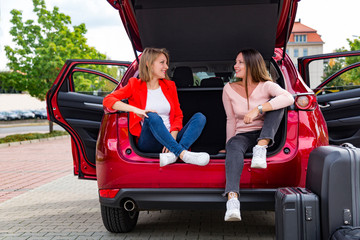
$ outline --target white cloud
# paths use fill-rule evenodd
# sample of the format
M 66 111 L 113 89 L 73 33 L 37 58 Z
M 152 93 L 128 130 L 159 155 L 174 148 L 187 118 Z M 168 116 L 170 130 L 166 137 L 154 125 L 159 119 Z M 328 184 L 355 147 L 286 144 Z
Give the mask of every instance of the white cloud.
M 81 1 L 67 0 L 47 0 L 46 2 L 48 10 L 52 10 L 54 6 L 59 7 L 59 12 L 63 13 L 70 16 L 72 21 L 72 26 L 85 23 L 87 30 L 88 30 L 85 36 L 88 40 L 88 45 L 93 46 L 102 53 L 104 53 L 113 60 L 129 61 L 133 61 L 135 58 L 130 41 L 125 31 L 118 12 L 105 0 L 85 0 Z M 23 20 L 32 19 L 36 19 L 36 15 L 32 12 L 33 6 L 31 0 L 19 0 L 15 1 L 7 0 L 0 0 L 0 40 L 0 71 L 6 69 L 6 64 L 7 60 L 5 55 L 4 46 L 9 45 L 13 47 L 12 38 L 9 33 L 11 26 L 10 20 L 12 16 L 9 12 L 13 9 L 17 9 L 23 12 Z

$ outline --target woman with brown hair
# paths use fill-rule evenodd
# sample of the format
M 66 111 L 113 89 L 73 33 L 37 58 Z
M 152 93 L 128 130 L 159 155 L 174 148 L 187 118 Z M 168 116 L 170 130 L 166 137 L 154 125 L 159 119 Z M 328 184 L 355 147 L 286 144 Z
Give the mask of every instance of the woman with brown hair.
M 251 49 L 247 49 L 242 51 L 238 54 L 234 65 L 235 75 L 238 81 L 226 84 L 223 90 L 223 104 L 227 115 L 226 138 L 226 159 L 225 163 L 226 173 L 226 186 L 224 196 L 228 197 L 226 208 L 225 221 L 240 221 L 241 217 L 240 213 L 239 190 L 240 179 L 244 163 L 244 156 L 248 149 L 252 148 L 253 154 L 251 168 L 266 168 L 266 148 L 274 144 L 274 137 L 282 119 L 284 113 L 283 109 L 289 105 L 293 104 L 294 100 L 291 94 L 272 81 L 267 71 L 265 63 L 261 55 L 257 50 Z
M 200 113 L 196 113 L 183 128 L 182 123 L 183 117 L 178 98 L 176 87 L 174 82 L 168 79 L 167 72 L 169 60 L 169 55 L 165 49 L 151 48 L 146 48 L 142 53 L 139 65 L 139 78 L 131 78 L 126 86 L 108 95 L 104 98 L 103 105 L 109 109 L 130 112 L 129 120 L 130 133 L 138 138 L 138 147 L 141 151 L 146 152 L 160 153 L 160 167 L 176 162 L 178 157 L 187 163 L 204 166 L 208 163 L 210 158 L 208 154 L 204 152 L 198 153 L 187 151 L 190 147 L 200 135 L 205 125 L 206 119 L 204 115 Z M 122 102 L 123 99 L 128 99 L 129 104 Z

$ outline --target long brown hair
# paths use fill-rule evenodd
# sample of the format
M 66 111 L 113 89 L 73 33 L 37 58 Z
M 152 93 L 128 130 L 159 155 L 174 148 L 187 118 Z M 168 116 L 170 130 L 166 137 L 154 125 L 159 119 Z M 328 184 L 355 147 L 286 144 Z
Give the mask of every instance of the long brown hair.
M 154 62 L 160 54 L 164 54 L 167 60 L 167 64 L 169 64 L 169 55 L 166 49 L 164 48 L 145 48 L 141 56 L 139 66 L 139 76 L 141 80 L 146 82 L 150 81 L 151 78 L 152 80 L 152 66 Z M 170 79 L 169 78 L 166 72 L 165 77 L 166 79 Z
M 268 81 L 272 81 L 272 80 L 267 70 L 265 62 L 262 56 L 257 50 L 253 49 L 244 49 L 239 52 L 239 55 L 241 52 L 244 59 L 245 65 L 245 77 L 244 82 L 248 108 L 249 110 L 249 105 L 248 84 L 248 74 L 250 74 L 253 82 L 257 83 L 262 82 Z

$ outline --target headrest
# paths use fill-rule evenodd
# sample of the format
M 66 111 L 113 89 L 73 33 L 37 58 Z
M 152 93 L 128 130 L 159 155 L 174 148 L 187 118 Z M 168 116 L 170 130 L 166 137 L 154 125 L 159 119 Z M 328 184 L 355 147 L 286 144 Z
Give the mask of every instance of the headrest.
M 182 66 L 181 67 L 177 67 L 174 71 L 172 79 L 175 83 L 177 87 L 192 87 L 194 83 L 193 75 L 192 71 L 190 67 Z

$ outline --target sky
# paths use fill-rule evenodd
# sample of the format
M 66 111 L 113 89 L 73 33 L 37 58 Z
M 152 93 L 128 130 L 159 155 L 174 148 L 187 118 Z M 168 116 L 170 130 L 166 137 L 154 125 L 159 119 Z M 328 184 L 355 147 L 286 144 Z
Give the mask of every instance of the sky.
M 95 47 L 97 50 L 107 55 L 111 60 L 132 61 L 135 59 L 131 44 L 121 22 L 118 12 L 108 4 L 107 0 L 46 0 L 47 10 L 52 10 L 54 6 L 58 6 L 61 12 L 71 17 L 72 25 L 85 24 L 88 31 L 85 36 L 88 40 L 88 45 Z M 332 52 L 334 49 L 343 47 L 348 48 L 347 38 L 351 39 L 360 36 L 360 28 L 358 22 L 358 12 L 360 8 L 360 0 L 301 0 L 298 5 L 296 20 L 302 19 L 300 22 L 316 30 L 321 36 L 324 43 L 324 53 Z M 13 47 L 12 38 L 9 33 L 11 26 L 10 20 L 11 16 L 10 12 L 13 8 L 23 11 L 23 20 L 32 19 L 36 17 L 32 12 L 33 6 L 31 0 L 0 0 L 0 71 L 7 70 L 6 64 L 7 60 L 5 55 L 4 46 L 9 45 Z

